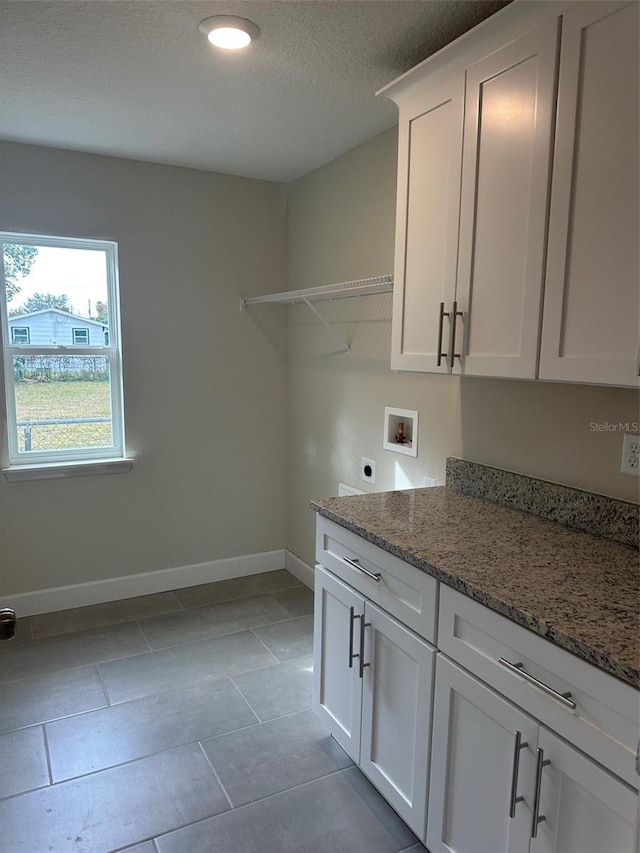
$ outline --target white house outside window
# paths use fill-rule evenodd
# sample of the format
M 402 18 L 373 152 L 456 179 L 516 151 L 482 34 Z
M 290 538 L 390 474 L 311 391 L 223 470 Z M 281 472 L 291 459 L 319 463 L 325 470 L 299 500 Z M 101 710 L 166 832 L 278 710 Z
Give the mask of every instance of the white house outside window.
M 3 450 L 5 473 L 44 466 L 125 460 L 120 321 L 116 246 L 113 242 L 0 232 L 0 313 L 3 347 L 3 366 L 7 413 L 7 445 Z
M 86 329 L 80 329 L 75 328 L 72 330 L 73 340 L 74 345 L 89 345 L 89 331 Z
M 11 337 L 12 343 L 17 344 L 30 344 L 30 331 L 29 327 L 15 326 L 11 328 Z

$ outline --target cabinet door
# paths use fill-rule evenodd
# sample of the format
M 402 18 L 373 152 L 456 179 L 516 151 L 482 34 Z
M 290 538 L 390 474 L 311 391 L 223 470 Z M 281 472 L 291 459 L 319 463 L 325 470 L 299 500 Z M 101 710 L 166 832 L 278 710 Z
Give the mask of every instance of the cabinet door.
M 426 844 L 432 853 L 527 853 L 531 828 L 535 770 L 534 757 L 538 726 L 534 720 L 448 660 L 437 655 L 429 814 Z M 522 748 L 515 749 L 518 731 Z M 514 804 L 512 798 L 524 798 Z
M 437 364 L 440 303 L 444 301 L 447 312 L 454 297 L 457 259 L 464 97 L 464 75 L 459 73 L 454 79 L 415 98 L 401 109 L 399 130 L 398 185 L 391 369 L 442 372 L 449 370 L 446 357 Z M 446 319 L 442 325 L 442 352 L 448 351 L 449 323 Z
M 367 601 L 365 605 L 365 665 L 363 684 L 362 726 L 360 767 L 418 837 L 424 838 L 426 814 L 433 674 L 436 650 L 379 608 Z
M 540 369 L 539 378 L 603 384 L 637 386 L 640 300 L 638 250 L 639 215 L 638 122 L 638 3 L 592 3 L 577 3 L 564 14 L 558 98 L 558 109 Z
M 325 723 L 336 740 L 355 762 L 359 762 L 361 715 L 361 680 L 359 676 L 358 659 L 351 656 L 350 651 L 359 654 L 360 634 L 359 625 L 364 613 L 364 598 L 318 565 L 315 571 L 314 635 L 313 710 Z
M 455 361 L 454 369 L 468 375 L 536 378 L 545 254 L 552 136 L 554 122 L 559 18 L 554 19 L 468 69 L 467 74 L 457 302 L 462 315 L 456 324 L 456 352 L 462 352 L 462 361 Z
M 632 853 L 637 793 L 581 753 L 545 729 L 541 727 L 538 744 L 543 751 L 543 757 L 550 764 L 542 769 L 539 815 L 545 818 L 538 826 L 536 838 L 531 841 L 531 853 L 621 853 Z

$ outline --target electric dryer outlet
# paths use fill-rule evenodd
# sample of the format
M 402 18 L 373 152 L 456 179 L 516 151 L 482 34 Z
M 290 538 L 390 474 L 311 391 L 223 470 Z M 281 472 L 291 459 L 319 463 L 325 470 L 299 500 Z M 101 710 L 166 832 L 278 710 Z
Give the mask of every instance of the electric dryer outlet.
M 376 478 L 376 462 L 372 459 L 363 457 L 361 460 L 361 479 L 365 482 L 375 484 Z

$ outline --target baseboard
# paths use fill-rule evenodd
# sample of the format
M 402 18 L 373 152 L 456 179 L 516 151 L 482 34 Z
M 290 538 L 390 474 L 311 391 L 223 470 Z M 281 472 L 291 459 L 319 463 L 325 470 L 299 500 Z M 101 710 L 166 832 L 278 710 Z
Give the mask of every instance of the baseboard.
M 282 549 L 272 551 L 235 557 L 181 567 L 176 567 L 79 584 L 57 587 L 2 597 L 0 606 L 14 608 L 19 618 L 28 616 L 144 595 L 259 573 L 284 569 L 286 552 Z
M 290 551 L 285 550 L 285 568 L 300 581 L 312 590 L 314 589 L 314 569 Z

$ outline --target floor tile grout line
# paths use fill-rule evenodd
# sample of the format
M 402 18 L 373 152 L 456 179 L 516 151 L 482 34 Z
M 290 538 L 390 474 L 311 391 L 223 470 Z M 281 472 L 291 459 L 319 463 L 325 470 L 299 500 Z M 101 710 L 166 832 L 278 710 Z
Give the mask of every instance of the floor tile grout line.
M 106 707 L 113 707 L 104 678 L 102 672 L 100 668 L 100 663 L 96 663 L 95 665 L 99 682 L 104 695 L 104 698 L 106 703 Z M 98 709 L 91 709 L 94 710 L 100 710 Z
M 272 655 L 277 663 L 283 663 L 267 645 L 265 641 L 264 641 L 255 633 L 255 629 L 251 628 L 250 631 L 256 639 L 257 641 L 261 643 L 268 652 L 268 653 Z M 257 628 L 262 626 L 256 626 Z
M 301 783 L 284 788 L 281 790 L 269 793 L 245 803 L 238 804 L 237 806 L 233 806 L 229 797 L 228 798 L 233 812 L 243 808 L 298 789 L 343 772 L 350 769 L 356 765 L 352 764 L 346 767 L 336 769 L 320 775 Z M 218 775 L 212 762 L 209 760 L 212 768 L 225 793 L 227 793 Z M 204 818 L 206 820 L 212 818 Z M 197 820 L 195 823 L 201 822 Z
M 72 636 L 79 633 L 117 627 L 135 623 L 142 633 L 144 639 L 152 652 L 158 650 L 152 648 L 141 623 L 147 620 L 162 618 L 215 606 L 219 604 L 229 604 L 236 601 L 242 601 L 246 599 L 261 596 L 267 596 L 287 614 L 287 618 L 279 619 L 272 622 L 266 622 L 256 628 L 265 625 L 278 624 L 312 615 L 308 614 L 294 615 L 270 593 L 282 592 L 301 587 L 287 587 L 277 590 L 262 592 L 254 592 L 248 595 L 226 600 L 213 602 L 190 607 L 186 607 L 178 600 L 179 609 L 163 613 L 119 619 L 114 621 L 70 631 L 64 631 L 40 637 L 33 636 L 33 626 L 30 622 L 29 629 L 32 637 L 18 642 L 19 645 L 28 644 Z M 184 645 L 182 642 L 176 645 Z M 90 607 L 94 605 L 86 605 Z
M 202 741 L 199 741 L 198 744 L 204 757 L 214 776 L 222 790 L 231 810 L 233 810 L 234 806 L 228 793 L 211 760 L 204 749 Z
M 242 633 L 252 633 L 252 628 L 242 628 L 242 629 L 214 635 L 156 649 L 150 647 L 148 651 L 140 651 L 112 658 L 100 659 L 58 668 L 50 668 L 45 675 L 58 674 L 72 670 L 90 666 L 99 666 L 104 664 L 117 662 L 145 655 L 154 654 L 167 651 L 171 649 L 193 645 L 222 637 L 226 637 Z M 12 685 L 23 681 L 45 677 L 44 673 L 37 675 L 29 675 L 21 678 L 5 681 L 0 680 L 0 687 L 7 685 Z M 148 647 L 150 645 L 143 633 L 143 638 Z M 259 628 L 264 626 L 257 625 L 253 627 Z M 292 621 L 288 619 L 281 622 Z M 280 662 L 273 656 L 275 661 Z M 130 623 L 118 623 L 122 624 L 132 624 Z M 272 624 L 282 624 L 280 623 L 268 623 Z
M 44 745 L 46 762 L 47 762 L 47 770 L 49 778 L 49 786 L 53 786 L 53 775 L 51 761 L 51 757 L 48 739 L 48 736 L 46 728 L 46 724 L 43 723 L 41 727 L 42 727 L 42 733 Z
M 157 852 L 158 849 L 155 843 L 155 836 L 150 836 L 148 837 L 132 843 L 133 844 L 129 843 L 124 847 L 113 848 L 107 852 L 110 853 L 127 853 L 132 847 L 136 847 L 147 843 L 151 843 L 153 847 L 153 851 Z
M 228 599 L 215 600 L 189 606 L 183 605 L 184 612 L 196 611 L 206 607 L 212 607 L 218 605 L 242 601 L 248 598 L 259 596 L 267 596 L 272 597 L 274 601 L 279 604 L 272 594 L 281 592 L 290 591 L 300 587 L 288 587 L 277 590 L 255 591 L 248 594 Z M 158 617 L 164 615 L 171 615 L 169 614 L 158 614 Z M 152 616 L 143 618 L 156 618 Z M 284 605 L 279 605 L 285 609 Z
M 264 590 L 261 592 L 252 591 L 247 595 L 241 595 L 227 599 L 223 599 L 192 605 L 186 605 L 176 596 L 185 610 L 199 609 L 201 607 L 219 603 L 227 603 L 231 601 L 242 600 L 242 599 L 256 595 L 263 594 L 271 595 L 271 593 L 283 592 L 293 589 L 297 589 L 306 586 L 300 582 L 297 585 L 289 586 L 271 590 Z M 225 581 L 215 581 L 211 584 L 221 583 L 225 583 Z M 239 576 L 238 580 L 243 577 L 249 578 L 254 576 Z M 182 588 L 185 589 L 192 589 L 192 587 Z M 237 579 L 228 579 L 232 581 Z
M 137 619 L 136 623 L 150 652 L 154 651 L 141 623 L 141 622 L 145 620 Z
M 32 788 L 2 797 L 0 797 L 0 804 L 20 796 L 24 794 L 28 794 L 33 793 L 37 791 L 47 791 L 52 787 L 50 783 L 45 783 L 47 784 L 38 785 Z
M 275 659 L 262 666 L 240 670 L 236 672 L 212 675 L 201 676 L 193 680 L 177 686 L 168 687 L 139 695 L 132 695 L 121 701 L 113 701 L 104 682 L 101 667 L 102 663 L 111 663 L 109 661 L 87 664 L 67 670 L 59 670 L 58 673 L 95 666 L 106 704 L 42 720 L 36 720 L 12 729 L 0 730 L 0 735 L 9 734 L 39 725 L 43 725 L 110 708 L 114 708 L 147 698 L 208 681 L 216 681 L 227 678 L 238 688 L 233 679 L 238 676 L 260 671 L 276 666 L 292 664 L 305 658 L 311 658 L 312 654 L 306 654 L 282 661 L 276 659 L 273 653 L 268 651 Z M 20 681 L 36 680 L 44 676 L 33 676 Z M 156 652 L 146 652 L 142 654 L 153 654 Z M 6 682 L 14 685 L 19 682 Z M 249 705 L 250 709 L 255 713 L 254 709 Z M 243 694 L 242 698 L 247 701 Z
M 67 714 L 62 716 L 36 722 L 0 733 L 6 735 L 33 728 L 42 727 L 78 717 L 83 717 L 93 713 L 120 708 L 135 702 L 139 702 L 174 691 L 182 690 L 184 686 L 179 687 L 173 687 L 115 704 L 108 704 L 95 708 L 91 708 Z M 262 722 L 229 676 L 201 679 L 187 686 L 200 685 L 207 682 L 214 683 L 221 681 L 228 681 L 238 693 L 251 712 L 257 718 L 254 722 L 224 731 L 206 738 L 207 740 L 233 733 L 258 725 Z M 181 743 L 139 756 L 128 761 L 137 760 L 164 751 L 186 745 L 201 742 L 198 740 Z M 74 778 L 81 778 L 84 774 L 77 775 L 60 781 L 68 781 Z M 103 770 L 119 765 L 113 764 L 99 769 Z M 51 773 L 51 779 L 50 784 L 59 784 L 59 782 L 53 782 Z M 123 764 L 128 762 L 119 762 Z
M 4 687 L 17 685 L 29 681 L 33 681 L 55 675 L 57 676 L 63 673 L 70 673 L 77 670 L 94 667 L 98 667 L 102 663 L 112 662 L 111 659 L 106 661 L 90 661 L 85 663 L 72 665 L 58 669 L 51 669 L 45 673 L 34 675 L 29 675 L 9 681 L 4 681 L 0 680 L 0 690 Z M 112 660 L 120 660 L 125 658 L 117 658 Z M 142 654 L 148 654 L 147 652 Z
M 251 710 L 255 715 L 261 724 L 265 722 L 261 718 L 258 714 L 242 691 L 239 687 L 235 682 L 232 675 L 230 679 L 234 686 L 238 691 Z
M 204 641 L 215 638 L 245 631 L 251 631 L 255 628 L 265 627 L 277 624 L 283 624 L 305 616 L 311 616 L 314 614 L 306 614 L 302 617 L 293 617 L 283 608 L 287 614 L 287 618 L 272 621 L 262 622 L 240 628 L 236 628 L 218 633 L 208 634 L 197 639 L 193 639 L 181 642 L 176 642 L 156 648 L 152 646 L 144 631 L 144 627 L 140 624 L 139 625 L 147 644 L 152 652 L 163 651 L 169 649 Z M 165 616 L 171 616 L 176 614 L 163 614 L 163 617 L 148 617 L 149 619 L 162 618 Z M 190 611 L 186 610 L 183 612 L 187 613 Z M 192 608 L 197 610 L 202 608 Z
M 262 594 L 269 595 L 273 592 L 278 593 L 306 586 L 300 582 L 296 584 L 272 590 L 265 590 L 261 592 L 251 592 L 247 595 L 243 595 L 228 599 L 189 606 L 185 605 L 176 594 L 178 590 L 162 590 L 157 593 L 148 593 L 141 596 L 133 596 L 123 599 L 116 599 L 110 602 L 99 602 L 56 611 L 52 611 L 42 614 L 34 614 L 22 617 L 24 621 L 28 620 L 28 630 L 29 636 L 18 643 L 51 639 L 88 630 L 97 630 L 143 619 L 159 617 L 173 613 L 197 609 L 219 603 L 227 603 Z M 62 631 L 38 637 L 34 634 L 33 617 L 43 615 L 53 619 L 57 615 L 72 610 L 83 610 L 87 608 L 99 606 L 103 604 L 118 604 L 138 598 L 165 593 L 171 594 L 177 606 L 177 610 L 164 613 L 150 614 L 146 616 L 141 615 L 121 618 L 99 624 L 67 631 Z M 211 581 L 210 584 L 224 583 L 224 581 Z M 254 576 L 248 575 L 237 578 L 248 578 Z M 191 587 L 181 589 L 191 589 Z
M 177 750 L 193 746 L 201 746 L 201 740 L 195 740 L 181 743 L 138 756 L 77 775 L 51 782 L 49 785 L 45 785 L 25 791 L 15 793 L 4 798 L 0 798 L 0 802 L 24 796 L 31 793 L 35 790 L 48 790 L 62 786 L 69 783 L 78 782 L 83 779 L 87 779 L 108 771 L 134 764 L 134 763 L 159 756 Z M 258 724 L 251 724 L 247 728 L 251 728 Z M 227 734 L 231 734 L 235 732 L 227 732 Z M 241 728 L 234 731 L 241 731 Z
M 346 771 L 352 769 L 353 765 L 346 768 L 340 768 L 329 773 L 288 788 L 265 795 L 249 802 L 240 804 L 225 812 L 222 812 L 185 825 L 189 827 L 204 823 L 208 821 L 217 819 L 218 817 L 222 818 L 225 814 L 236 813 L 262 802 L 278 797 L 281 797 L 290 792 L 295 791 L 345 772 Z M 167 836 L 185 828 L 184 826 L 155 837 L 158 839 Z
M 215 680 L 224 678 L 228 678 L 232 679 L 238 676 L 263 670 L 276 666 L 287 665 L 306 658 L 312 658 L 312 654 L 308 654 L 282 662 L 277 660 L 271 661 L 262 666 L 256 667 L 249 669 L 243 669 L 233 672 L 225 672 L 221 674 L 210 676 L 199 677 L 167 689 L 181 689 L 198 683 L 202 680 Z M 120 701 L 110 702 L 109 707 L 113 707 L 161 693 L 166 692 L 166 690 L 160 690 L 149 693 L 145 693 L 137 695 L 132 695 Z M 151 652 L 146 654 L 155 654 L 155 652 Z
M 211 741 L 221 739 L 227 736 L 232 735 L 250 728 L 256 728 L 260 726 L 264 727 L 274 722 L 303 714 L 312 711 L 311 707 L 302 709 L 274 717 L 264 721 L 260 720 L 255 724 L 243 727 L 232 731 L 224 732 L 206 739 L 206 741 Z

